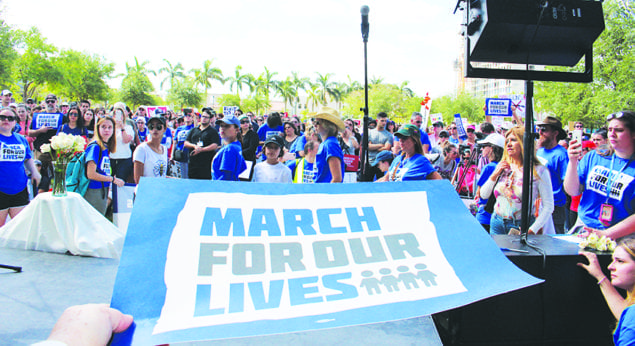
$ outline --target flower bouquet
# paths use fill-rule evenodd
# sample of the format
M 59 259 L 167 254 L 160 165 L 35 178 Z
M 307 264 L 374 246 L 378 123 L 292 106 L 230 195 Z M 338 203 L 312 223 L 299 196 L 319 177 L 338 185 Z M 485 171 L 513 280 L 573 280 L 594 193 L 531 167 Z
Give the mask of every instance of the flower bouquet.
M 604 236 L 599 237 L 596 233 L 592 233 L 578 245 L 581 249 L 601 251 L 602 252 L 613 252 L 616 246 L 616 243 L 608 237 Z
M 75 153 L 84 151 L 86 143 L 86 140 L 80 136 L 76 136 L 64 133 L 60 133 L 51 138 L 50 144 L 43 144 L 40 148 L 41 153 L 50 153 L 53 162 L 54 172 L 53 186 L 52 187 L 53 196 L 61 197 L 66 196 L 66 168 L 68 163 L 73 157 Z

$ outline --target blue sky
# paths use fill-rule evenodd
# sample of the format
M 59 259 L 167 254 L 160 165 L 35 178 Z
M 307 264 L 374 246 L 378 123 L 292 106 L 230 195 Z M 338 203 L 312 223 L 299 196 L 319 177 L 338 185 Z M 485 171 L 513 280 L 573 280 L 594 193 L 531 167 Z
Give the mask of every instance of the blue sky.
M 3 16 L 12 27 L 26 29 L 35 25 L 51 43 L 60 48 L 77 50 L 99 55 L 116 64 L 117 73 L 125 71 L 125 62 L 133 63 L 135 55 L 140 61 L 149 60 L 151 68 L 158 69 L 164 65 L 163 58 L 175 64 L 181 62 L 187 70 L 200 67 L 205 59 L 212 59 L 226 76 L 233 74 L 236 65 L 243 65 L 243 73 L 261 74 L 265 66 L 271 71 L 278 72 L 277 79 L 284 79 L 293 70 L 314 80 L 316 73 L 334 73 L 334 80 L 346 81 L 348 76 L 363 83 L 363 46 L 360 28 L 360 6 L 369 5 L 370 33 L 368 47 L 369 77 L 383 77 L 385 82 L 398 84 L 405 80 L 419 96 L 429 92 L 433 98 L 453 93 L 456 77 L 452 66 L 460 51 L 460 14 L 452 15 L 455 1 L 422 0 L 414 1 L 406 0 L 384 1 L 335 0 L 309 1 L 300 0 L 222 1 L 212 0 L 208 1 L 188 0 L 151 2 L 136 0 L 89 1 L 83 0 L 2 0 Z M 225 92 L 224 87 L 215 84 L 210 92 Z M 154 78 L 156 88 L 162 78 Z

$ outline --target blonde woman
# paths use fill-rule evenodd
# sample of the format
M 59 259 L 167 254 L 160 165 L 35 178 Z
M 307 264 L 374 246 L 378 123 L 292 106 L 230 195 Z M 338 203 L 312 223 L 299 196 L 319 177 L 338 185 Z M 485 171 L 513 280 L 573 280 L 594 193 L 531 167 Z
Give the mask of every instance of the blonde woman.
M 516 126 L 506 132 L 505 139 L 505 150 L 501 161 L 485 184 L 481 188 L 480 197 L 487 200 L 493 193 L 496 200 L 490 223 L 490 234 L 507 234 L 513 228 L 520 229 L 521 216 L 523 173 L 523 156 L 524 150 L 523 145 L 524 127 Z M 531 234 L 541 234 L 545 225 L 550 218 L 553 211 L 553 195 L 550 177 L 548 169 L 539 162 L 534 154 L 532 158 L 534 164 L 532 185 L 530 191 L 532 195 L 531 201 L 532 205 L 532 224 L 527 231 Z M 536 201 L 540 198 L 541 202 Z

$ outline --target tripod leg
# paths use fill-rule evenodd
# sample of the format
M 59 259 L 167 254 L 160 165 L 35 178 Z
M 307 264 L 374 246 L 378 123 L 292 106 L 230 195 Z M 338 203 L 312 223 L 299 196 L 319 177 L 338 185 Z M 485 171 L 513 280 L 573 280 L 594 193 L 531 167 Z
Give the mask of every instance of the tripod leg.
M 4 265 L 0 264 L 0 268 L 5 269 L 14 270 L 12 271 L 18 272 L 22 272 L 22 267 L 14 266 Z

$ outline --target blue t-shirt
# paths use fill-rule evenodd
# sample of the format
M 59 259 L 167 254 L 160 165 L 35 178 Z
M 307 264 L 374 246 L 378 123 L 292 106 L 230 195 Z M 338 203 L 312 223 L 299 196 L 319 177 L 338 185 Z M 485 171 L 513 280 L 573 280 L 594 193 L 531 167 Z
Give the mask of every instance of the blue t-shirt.
M 291 153 L 296 153 L 304 150 L 304 146 L 306 145 L 307 139 L 306 141 L 306 136 L 303 134 L 297 138 L 292 144 L 289 151 Z
M 168 138 L 172 139 L 172 132 L 170 128 L 168 127 L 167 127 L 162 138 L 161 144 L 165 146 L 167 143 L 167 138 Z
M 260 141 L 266 141 L 266 139 L 272 136 L 277 134 L 279 135 L 283 135 L 284 131 L 284 127 L 283 126 L 279 126 L 275 128 L 271 128 L 266 124 L 265 124 L 259 128 L 257 133 L 259 137 Z
M 430 173 L 435 172 L 435 169 L 426 157 L 420 154 L 417 154 L 406 160 L 404 154 L 399 154 L 393 161 L 387 173 L 391 181 L 425 180 Z M 393 172 L 395 173 L 393 180 Z
M 635 345 L 635 308 L 631 305 L 625 309 L 622 313 L 617 327 L 613 336 L 614 340 L 614 344 L 617 346 L 630 346 Z
M 174 138 L 176 142 L 176 149 L 179 150 L 184 150 L 184 142 L 186 141 L 189 131 L 194 127 L 193 123 L 192 125 L 184 125 L 177 128 L 174 135 Z
M 594 150 L 585 155 L 578 165 L 579 183 L 584 187 L 578 210 L 578 215 L 585 225 L 589 227 L 602 230 L 611 226 L 626 218 L 635 212 L 635 160 L 619 158 L 615 154 L 607 157 L 600 155 Z M 606 189 L 609 179 L 611 183 L 611 193 L 608 201 L 613 207 L 613 217 L 609 226 L 604 226 L 599 220 L 601 205 L 607 202 Z
M 428 134 L 424 131 L 420 129 L 420 138 L 422 145 L 428 144 L 428 149 L 429 151 L 432 147 Z
M 145 142 L 147 138 L 148 132 L 147 126 L 146 128 L 145 126 L 143 131 L 139 130 L 138 129 L 138 133 L 140 141 L 141 142 Z
M 32 158 L 30 147 L 25 137 L 17 133 L 13 133 L 9 136 L 0 135 L 0 178 L 0 191 L 9 195 L 14 195 L 22 191 L 26 188 L 28 180 L 23 162 Z
M 290 160 L 284 164 L 292 170 L 292 178 L 294 183 L 298 182 L 299 183 L 314 183 L 316 170 L 315 169 L 315 164 L 309 162 L 304 158 L 294 160 Z M 303 166 L 303 170 L 302 174 L 301 181 L 297 181 L 300 179 L 296 179 L 296 173 L 301 173 L 296 171 L 296 169 L 301 166 Z
M 247 168 L 245 161 L 242 156 L 242 149 L 240 141 L 235 141 L 227 145 L 224 145 L 216 154 L 212 162 L 212 166 L 213 170 L 212 175 L 212 180 L 222 180 L 239 181 L 238 176 Z M 231 173 L 227 179 L 223 171 L 227 171 Z
M 476 214 L 476 218 L 481 224 L 490 225 L 491 214 L 485 211 L 484 208 L 488 201 L 488 199 L 483 199 L 479 197 L 479 205 L 478 210 Z M 487 181 L 494 172 L 498 162 L 491 162 L 484 166 L 481 172 L 481 175 L 477 183 L 477 186 L 482 187 Z
M 325 141 L 320 144 L 316 157 L 315 164 L 316 166 L 315 183 L 329 183 L 332 179 L 332 175 L 329 168 L 328 161 L 329 157 L 336 157 L 340 160 L 341 172 L 341 177 L 343 178 L 345 170 L 345 166 L 343 158 L 343 153 L 336 137 L 328 137 Z
M 87 163 L 91 161 L 96 163 L 96 172 L 100 174 L 110 176 L 112 175 L 110 163 L 109 153 L 107 147 L 101 151 L 101 160 L 99 160 L 100 150 L 99 146 L 96 142 L 92 142 L 93 144 L 89 144 L 86 149 L 85 154 L 85 162 Z M 91 180 L 89 184 L 89 189 L 98 189 L 104 187 L 108 188 L 110 186 L 110 182 L 103 182 Z
M 554 196 L 554 206 L 564 206 L 566 203 L 566 197 L 562 182 L 564 181 L 567 167 L 569 161 L 567 151 L 564 147 L 557 145 L 551 149 L 539 148 L 535 154 L 548 162 L 544 165 L 549 169 Z
M 59 129 L 57 133 L 64 133 L 76 136 L 82 136 L 86 137 L 87 133 L 86 128 L 84 128 L 76 127 L 72 130 L 68 124 L 63 124 Z

